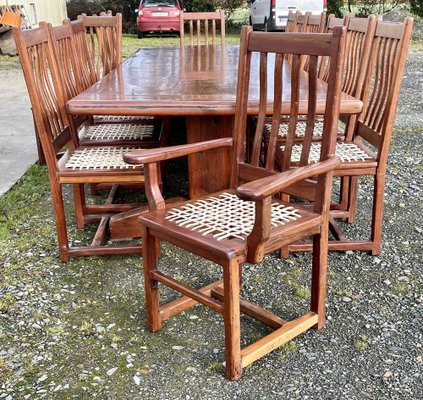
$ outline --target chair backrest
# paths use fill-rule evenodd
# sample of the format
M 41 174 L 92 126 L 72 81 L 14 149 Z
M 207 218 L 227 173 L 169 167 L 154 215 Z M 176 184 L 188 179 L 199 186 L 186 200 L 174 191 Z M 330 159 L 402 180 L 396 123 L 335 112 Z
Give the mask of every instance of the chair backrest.
M 303 32 L 314 33 L 323 33 L 325 26 L 326 14 L 327 13 L 323 12 L 319 15 L 309 15 L 305 26 Z M 303 57 L 303 69 L 308 72 L 309 62 L 309 58 L 310 57 L 307 56 Z
M 59 71 L 55 59 L 52 43 L 48 41 L 49 35 L 45 24 L 38 28 L 24 31 L 19 28 L 14 28 L 13 31 L 33 111 L 34 119 L 50 174 L 57 173 L 57 163 L 56 154 L 66 145 L 73 149 L 77 143 L 76 135 L 70 125 L 65 110 L 65 103 L 61 85 L 59 83 Z
M 72 30 L 70 25 L 63 25 L 52 27 L 52 25 L 41 21 L 40 26 L 44 28 L 47 27 L 53 46 L 57 65 L 60 72 L 61 81 L 65 102 L 79 94 L 81 90 L 79 89 L 76 63 L 76 59 L 78 56 L 75 51 Z
M 68 18 L 63 21 L 63 25 L 69 25 L 72 31 L 73 37 L 73 45 L 77 56 L 76 59 L 76 69 L 78 78 L 79 90 L 81 92 L 85 90 L 98 80 L 93 61 L 92 54 L 89 47 L 86 30 L 82 20 L 76 20 L 70 21 Z
M 191 13 L 180 12 L 180 42 L 181 46 L 185 46 L 185 23 L 187 22 L 189 26 L 189 42 L 192 47 L 194 44 L 194 37 L 196 37 L 196 44 L 200 45 L 202 42 L 207 45 L 209 44 L 209 37 L 211 33 L 212 45 L 216 45 L 217 39 L 217 22 L 220 22 L 220 28 L 221 44 L 224 45 L 225 41 L 225 15 L 223 11 L 215 12 Z M 204 39 L 201 39 L 201 33 L 202 29 L 204 33 Z M 211 27 L 211 31 L 210 33 L 209 31 Z
M 317 105 L 316 90 L 318 84 L 317 71 L 318 57 L 331 55 L 330 74 L 331 78 L 328 83 L 326 102 L 331 105 L 325 109 L 321 162 L 334 154 L 340 98 L 340 89 L 342 72 L 344 28 L 340 27 L 335 29 L 333 34 L 284 33 L 273 33 L 251 32 L 251 28 L 245 27 L 242 31 L 239 62 L 239 67 L 234 136 L 238 164 L 233 166 L 232 181 L 234 186 L 241 182 L 257 179 L 257 169 L 261 166 L 270 171 L 274 170 L 278 145 L 277 138 L 280 124 L 282 119 L 281 114 L 285 104 L 289 109 L 288 133 L 282 156 L 281 170 L 285 171 L 295 166 L 307 164 L 309 151 L 314 129 Z M 250 71 L 253 70 L 252 63 L 258 64 L 259 74 L 259 98 L 256 130 L 249 164 L 244 163 L 244 149 L 250 79 Z M 297 122 L 304 119 L 304 115 L 300 115 L 300 102 L 305 99 L 307 106 L 303 105 L 306 110 L 306 135 L 300 161 L 292 165 L 291 156 L 294 143 Z M 272 123 L 267 151 L 263 159 L 262 155 L 262 145 L 264 126 L 270 115 Z M 301 58 L 304 54 L 310 56 L 310 66 L 308 75 L 301 68 Z M 282 85 L 286 88 L 290 88 L 290 100 L 282 99 Z M 284 54 L 293 54 L 292 63 L 288 64 L 284 59 Z M 274 66 L 274 74 L 269 72 Z
M 349 18 L 347 26 L 345 57 L 344 70 L 342 88 L 343 91 L 351 96 L 360 97 L 368 64 L 372 40 L 376 24 L 376 18 L 373 14 L 366 18 Z M 328 59 L 322 59 L 320 69 L 319 75 L 326 83 L 328 79 Z
M 355 16 L 355 14 L 353 13 L 347 13 L 343 18 L 339 18 L 335 17 L 335 14 L 330 14 L 328 17 L 326 29 L 327 34 L 332 32 L 334 27 L 337 26 L 347 26 L 348 22 L 349 19 Z
M 297 30 L 297 25 L 298 17 L 303 14 L 298 10 L 295 12 L 294 13 L 291 9 L 288 14 L 287 23 L 285 28 L 285 32 L 296 32 Z
M 299 27 L 298 22 L 299 18 L 303 18 L 304 17 L 301 11 L 297 10 L 295 13 L 291 10 L 290 9 L 288 16 L 287 24 L 285 30 L 286 33 L 298 32 L 299 31 Z M 285 54 L 285 61 L 290 62 L 292 58 L 292 54 Z
M 326 13 L 322 12 L 321 14 L 317 15 L 309 15 L 306 25 L 304 29 L 304 32 L 315 33 L 323 33 L 325 26 L 326 17 Z
M 306 30 L 307 25 L 309 17 L 312 15 L 311 12 L 306 12 L 305 14 L 301 15 L 298 16 L 297 20 L 297 24 L 295 32 L 305 32 Z
M 82 21 L 88 33 L 91 54 L 98 80 L 120 65 L 122 60 L 122 14 L 119 13 L 114 16 L 103 13 L 99 16 L 88 16 L 83 14 L 78 16 L 78 19 Z
M 358 119 L 356 140 L 364 139 L 371 144 L 376 147 L 379 163 L 386 164 L 400 90 L 413 24 L 413 18 L 406 18 L 404 23 L 398 23 L 378 21 L 372 42 L 370 60 L 364 85 L 363 96 L 364 109 Z

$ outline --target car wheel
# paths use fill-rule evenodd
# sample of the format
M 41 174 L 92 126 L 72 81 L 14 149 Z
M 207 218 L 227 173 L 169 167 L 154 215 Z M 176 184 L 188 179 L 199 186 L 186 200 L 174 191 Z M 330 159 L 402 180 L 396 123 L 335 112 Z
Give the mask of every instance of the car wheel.
M 144 33 L 141 31 L 137 31 L 137 33 L 138 39 L 142 39 L 144 37 Z

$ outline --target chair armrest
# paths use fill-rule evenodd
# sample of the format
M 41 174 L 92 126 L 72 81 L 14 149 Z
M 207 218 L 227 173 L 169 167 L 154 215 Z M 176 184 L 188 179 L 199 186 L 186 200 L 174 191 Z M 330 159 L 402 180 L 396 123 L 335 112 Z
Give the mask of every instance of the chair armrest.
M 190 144 L 150 149 L 132 151 L 125 154 L 123 158 L 126 163 L 133 164 L 147 164 L 167 160 L 184 156 L 195 153 L 214 149 L 222 147 L 231 147 L 233 143 L 233 139 L 229 137 L 227 138 L 223 138 L 206 141 Z
M 262 200 L 299 181 L 336 169 L 341 163 L 339 156 L 330 156 L 327 160 L 313 164 L 286 171 L 279 174 L 263 178 L 241 185 L 236 189 L 236 193 L 239 198 L 252 201 Z

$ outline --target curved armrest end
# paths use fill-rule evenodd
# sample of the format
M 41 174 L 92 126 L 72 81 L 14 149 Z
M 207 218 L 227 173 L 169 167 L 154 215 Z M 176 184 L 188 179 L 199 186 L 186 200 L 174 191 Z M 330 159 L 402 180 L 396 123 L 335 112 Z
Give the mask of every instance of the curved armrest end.
M 330 156 L 327 160 L 290 170 L 274 175 L 243 184 L 236 189 L 236 193 L 238 197 L 244 200 L 254 201 L 261 200 L 283 190 L 285 188 L 299 181 L 334 170 L 342 163 L 338 156 Z

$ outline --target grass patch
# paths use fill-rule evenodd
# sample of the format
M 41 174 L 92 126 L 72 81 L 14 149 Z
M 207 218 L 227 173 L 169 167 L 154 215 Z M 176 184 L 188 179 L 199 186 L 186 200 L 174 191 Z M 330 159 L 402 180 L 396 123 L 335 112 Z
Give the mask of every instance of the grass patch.
M 279 347 L 279 350 L 285 353 L 291 353 L 297 350 L 298 348 L 298 347 L 297 343 L 293 340 L 292 340 L 285 343 Z
M 363 350 L 369 346 L 370 342 L 369 338 L 365 335 L 361 335 L 355 340 L 354 345 L 355 349 L 359 350 Z
M 303 287 L 297 287 L 294 292 L 295 296 L 305 299 L 310 298 L 311 293 L 310 290 L 310 289 Z
M 20 69 L 20 64 L 19 57 L 17 56 L 12 56 L 0 54 L 0 71 L 5 70 L 9 70 Z
M 180 46 L 180 39 L 178 36 L 164 35 L 156 35 L 148 36 L 139 40 L 136 35 L 124 34 L 122 40 L 122 56 L 124 59 L 130 56 L 141 47 L 169 46 Z M 239 34 L 227 34 L 225 40 L 226 44 L 239 44 L 240 37 Z M 189 44 L 189 37 L 186 37 L 185 40 L 186 44 Z
M 409 290 L 407 285 L 403 283 L 397 283 L 392 289 L 394 294 L 400 297 L 404 296 L 408 293 L 408 289 Z

